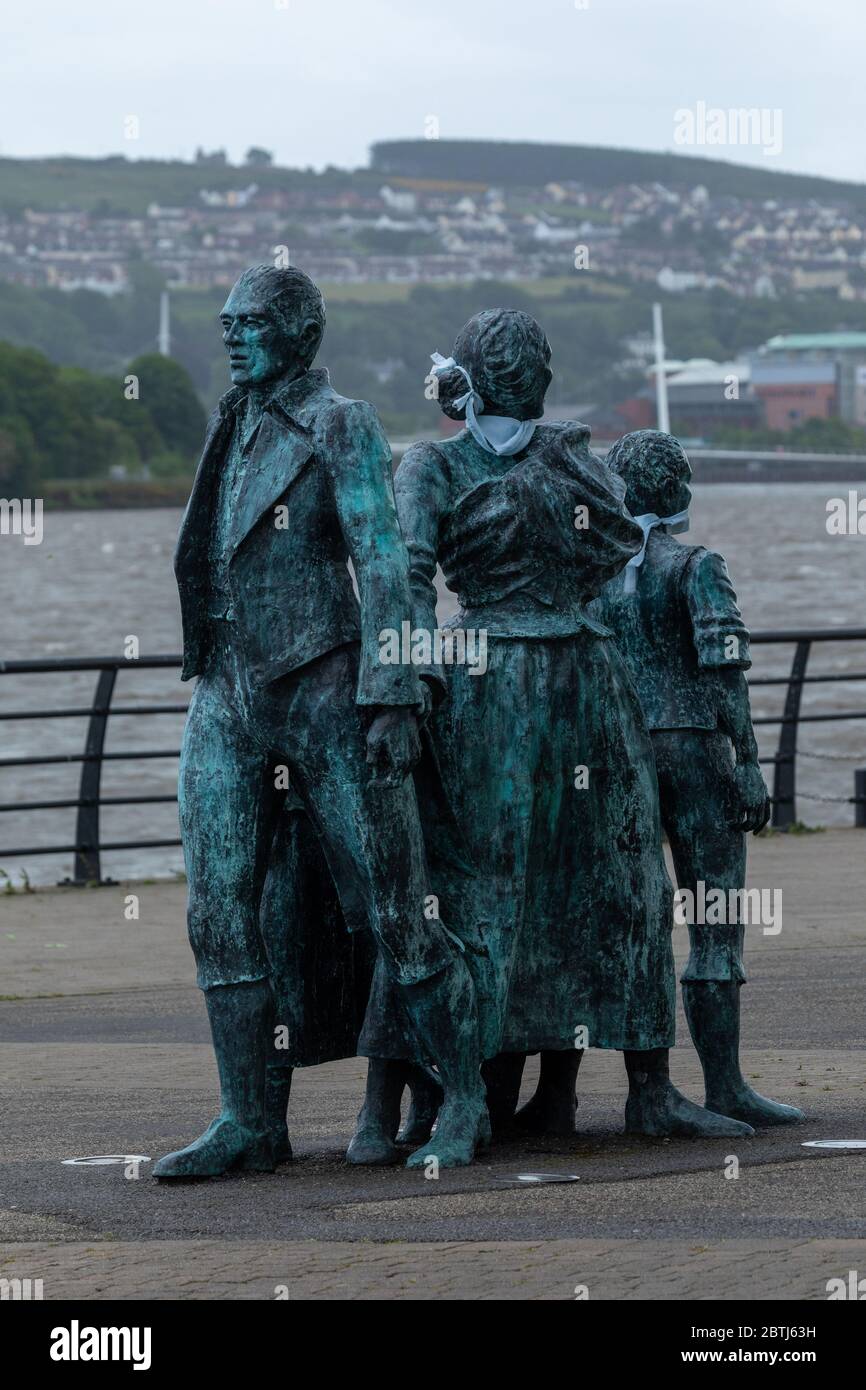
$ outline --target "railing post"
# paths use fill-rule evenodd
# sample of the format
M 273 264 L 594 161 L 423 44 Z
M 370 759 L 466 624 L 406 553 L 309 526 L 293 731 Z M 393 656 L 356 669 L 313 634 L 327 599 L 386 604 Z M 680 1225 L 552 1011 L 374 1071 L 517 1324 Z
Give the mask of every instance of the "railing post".
M 92 710 L 89 721 L 84 752 L 88 759 L 82 765 L 75 841 L 76 845 L 72 883 L 79 886 L 101 880 L 100 841 L 100 806 L 102 759 L 109 711 L 117 674 L 116 667 L 101 669 L 97 682 Z
M 855 817 L 855 828 L 866 828 L 866 769 L 856 769 L 854 775 Z
M 796 823 L 796 761 L 798 724 L 804 677 L 810 653 L 811 643 L 808 639 L 797 643 L 792 663 L 781 727 L 774 774 L 773 806 L 772 823 L 775 828 L 786 829 Z

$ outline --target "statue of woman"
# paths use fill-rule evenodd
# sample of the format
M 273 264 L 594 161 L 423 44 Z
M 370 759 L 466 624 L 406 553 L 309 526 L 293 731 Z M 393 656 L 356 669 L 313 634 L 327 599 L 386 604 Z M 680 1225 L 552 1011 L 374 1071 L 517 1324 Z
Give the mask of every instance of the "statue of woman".
M 576 423 L 539 423 L 551 376 L 549 345 L 539 324 L 524 312 L 493 308 L 476 315 L 459 332 L 450 359 L 434 356 L 438 401 L 446 416 L 466 421 L 466 429 L 448 441 L 413 445 L 396 475 L 397 509 L 410 560 L 414 632 L 437 632 L 435 574 L 438 563 L 461 605 L 443 661 L 420 666 L 431 695 L 430 750 L 459 830 L 460 856 L 435 853 L 435 833 L 425 833 L 433 885 L 444 922 L 460 939 L 475 983 L 491 1118 L 512 1113 L 524 1054 L 546 1050 L 572 1069 L 584 1046 L 623 1050 L 629 1075 L 626 1130 L 654 1135 L 747 1134 L 751 1128 L 694 1105 L 669 1082 L 668 1054 L 675 1032 L 675 983 L 671 942 L 672 890 L 664 865 L 653 751 L 637 697 L 608 630 L 588 614 L 585 606 L 642 546 L 642 534 L 624 507 L 625 486 L 589 451 L 589 429 Z M 367 1094 L 348 1157 L 353 1162 L 395 1162 L 402 1072 L 392 1062 L 430 1062 L 419 1049 L 384 973 L 378 966 L 359 1050 L 370 1059 Z M 448 663 L 448 656 L 477 650 L 486 641 L 486 661 Z

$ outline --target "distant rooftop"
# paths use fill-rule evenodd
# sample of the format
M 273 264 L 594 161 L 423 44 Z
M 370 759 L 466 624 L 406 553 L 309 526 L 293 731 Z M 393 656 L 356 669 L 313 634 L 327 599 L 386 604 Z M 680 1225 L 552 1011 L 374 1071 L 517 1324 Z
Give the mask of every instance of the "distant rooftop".
M 866 351 L 866 332 L 851 331 L 846 332 L 780 335 L 771 338 L 764 346 L 763 351 L 793 351 L 826 350 L 834 351 L 855 350 Z
M 724 386 L 730 377 L 735 376 L 743 385 L 750 380 L 751 368 L 748 361 L 717 362 L 709 359 L 693 359 L 683 364 L 682 369 L 668 376 L 668 386 L 673 387 L 698 386 L 719 384 Z

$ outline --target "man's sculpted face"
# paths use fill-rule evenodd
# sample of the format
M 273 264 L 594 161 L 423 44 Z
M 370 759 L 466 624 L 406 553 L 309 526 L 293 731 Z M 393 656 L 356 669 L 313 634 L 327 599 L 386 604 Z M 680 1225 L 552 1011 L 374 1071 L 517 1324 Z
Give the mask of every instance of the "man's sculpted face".
M 308 338 L 307 327 L 302 321 L 286 323 L 268 302 L 262 292 L 253 286 L 236 286 L 232 290 L 220 315 L 224 343 L 228 352 L 230 375 L 234 385 L 256 387 L 299 375 L 306 367 L 307 361 L 303 356 L 303 346 Z

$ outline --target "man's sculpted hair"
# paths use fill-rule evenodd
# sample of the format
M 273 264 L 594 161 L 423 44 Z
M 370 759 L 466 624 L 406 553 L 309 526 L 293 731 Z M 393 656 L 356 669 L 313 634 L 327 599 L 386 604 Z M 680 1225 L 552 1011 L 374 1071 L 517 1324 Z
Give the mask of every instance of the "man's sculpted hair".
M 317 350 L 326 323 L 325 306 L 322 294 L 311 278 L 297 267 L 278 268 L 272 265 L 262 264 L 251 267 L 242 273 L 237 283 L 238 287 L 248 288 L 260 291 L 277 316 L 281 324 L 287 328 L 299 321 L 312 320 L 319 328 L 318 338 L 310 360 Z

